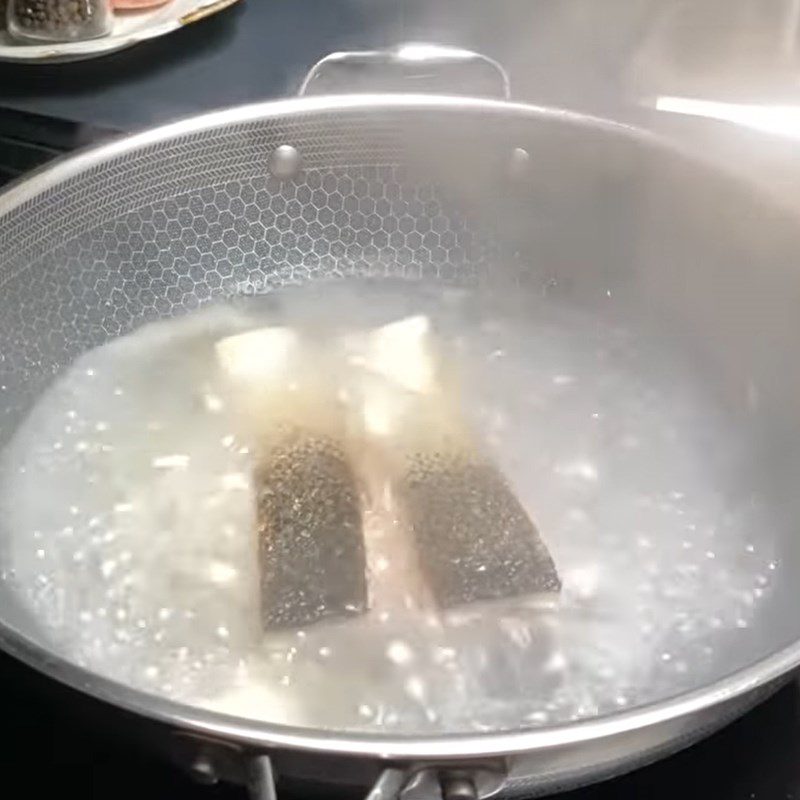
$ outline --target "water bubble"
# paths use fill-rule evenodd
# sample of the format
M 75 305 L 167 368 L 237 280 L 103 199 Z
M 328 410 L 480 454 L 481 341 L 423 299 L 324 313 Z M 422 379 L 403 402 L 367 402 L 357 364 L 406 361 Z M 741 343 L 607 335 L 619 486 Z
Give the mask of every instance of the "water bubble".
M 549 721 L 550 715 L 545 711 L 541 710 L 537 710 L 527 715 L 526 720 L 536 724 L 541 725 L 545 724 Z
M 170 454 L 156 457 L 152 459 L 152 465 L 154 469 L 164 470 L 175 469 L 185 469 L 189 466 L 190 457 L 186 454 Z
M 236 579 L 239 573 L 237 569 L 229 563 L 218 561 L 212 561 L 209 565 L 208 570 L 210 579 L 215 583 L 220 584 L 230 584 Z
M 250 486 L 250 482 L 245 474 L 240 472 L 229 473 L 224 474 L 221 479 L 223 489 L 227 491 L 239 491 L 248 490 Z
M 425 682 L 418 676 L 412 676 L 406 680 L 404 685 L 407 695 L 415 700 L 422 701 L 425 695 Z
M 562 651 L 556 651 L 546 661 L 544 668 L 546 672 L 562 672 L 567 666 L 567 659 Z
M 221 398 L 214 394 L 209 393 L 204 396 L 205 409 L 211 413 L 219 413 L 224 409 L 224 404 Z
M 556 474 L 562 477 L 569 478 L 576 478 L 588 482 L 597 482 L 598 478 L 598 474 L 596 466 L 591 461 L 584 459 L 577 460 L 558 464 L 555 469 Z

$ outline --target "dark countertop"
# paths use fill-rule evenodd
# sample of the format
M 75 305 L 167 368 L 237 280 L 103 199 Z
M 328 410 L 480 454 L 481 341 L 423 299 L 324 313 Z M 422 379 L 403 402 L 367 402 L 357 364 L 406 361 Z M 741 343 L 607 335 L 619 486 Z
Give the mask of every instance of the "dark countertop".
M 657 3 L 652 0 L 629 0 L 598 3 L 590 0 L 332 0 L 245 0 L 231 9 L 175 33 L 99 59 L 68 64 L 40 65 L 0 64 L 0 107 L 21 110 L 117 130 L 131 130 L 216 108 L 294 94 L 310 65 L 335 50 L 376 48 L 408 41 L 428 41 L 477 49 L 500 60 L 509 69 L 516 98 L 570 105 L 593 105 L 617 91 L 623 66 Z

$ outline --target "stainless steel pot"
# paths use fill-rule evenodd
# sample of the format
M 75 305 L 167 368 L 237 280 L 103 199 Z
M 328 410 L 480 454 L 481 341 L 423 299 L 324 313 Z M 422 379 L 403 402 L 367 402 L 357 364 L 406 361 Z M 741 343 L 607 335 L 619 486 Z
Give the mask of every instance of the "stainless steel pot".
M 520 295 L 554 293 L 592 309 L 639 308 L 652 328 L 690 348 L 720 403 L 758 434 L 748 484 L 773 500 L 786 574 L 798 574 L 796 476 L 800 471 L 800 372 L 795 355 L 800 336 L 797 217 L 752 186 L 639 129 L 579 114 L 509 102 L 507 75 L 492 61 L 470 53 L 415 46 L 388 53 L 338 54 L 316 65 L 303 84 L 304 94 L 351 85 L 372 92 L 399 85 L 451 92 L 446 95 L 379 93 L 311 96 L 222 111 L 141 134 L 62 160 L 11 188 L 0 199 L 0 423 L 5 441 L 53 376 L 85 350 L 158 317 L 180 313 L 216 298 L 340 275 L 394 276 L 475 283 L 505 281 Z M 742 712 L 774 689 L 800 661 L 796 587 L 786 580 L 776 588 L 758 629 L 712 683 L 652 705 L 576 724 L 493 734 L 408 738 L 290 729 L 186 707 L 103 678 L 61 658 L 0 582 L 0 641 L 5 650 L 60 682 L 156 723 L 168 746 L 202 778 L 246 780 L 260 799 L 274 796 L 273 772 L 373 785 L 370 798 L 413 797 L 531 796 L 591 781 L 639 766 L 694 741 Z M 453 89 L 490 97 L 454 96 Z

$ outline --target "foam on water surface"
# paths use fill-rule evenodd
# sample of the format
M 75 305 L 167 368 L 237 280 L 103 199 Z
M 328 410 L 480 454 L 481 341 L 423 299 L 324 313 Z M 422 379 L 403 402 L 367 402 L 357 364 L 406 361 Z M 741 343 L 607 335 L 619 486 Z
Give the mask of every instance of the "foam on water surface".
M 699 684 L 716 671 L 729 643 L 747 637 L 778 570 L 778 556 L 766 535 L 766 512 L 749 498 L 731 498 L 725 469 L 743 446 L 688 370 L 635 332 L 544 301 L 515 311 L 469 295 L 420 291 L 409 285 L 376 291 L 369 287 L 343 288 L 336 304 L 325 291 L 297 295 L 301 301 L 205 309 L 180 319 L 150 325 L 79 358 L 40 401 L 3 455 L 2 502 L 9 537 L 5 575 L 61 651 L 81 665 L 113 678 L 181 701 L 272 722 L 305 726 L 401 732 L 495 730 L 570 721 L 645 703 Z M 410 602 L 406 611 L 380 609 L 358 619 L 269 634 L 260 631 L 252 447 L 242 436 L 215 369 L 214 345 L 221 337 L 273 322 L 334 326 L 344 332 L 419 312 L 427 313 L 459 365 L 474 426 L 535 522 L 564 583 L 557 608 L 487 607 L 445 621 Z M 397 519 L 365 510 L 367 535 L 386 536 Z M 391 580 L 392 563 L 378 551 L 370 562 L 373 580 Z

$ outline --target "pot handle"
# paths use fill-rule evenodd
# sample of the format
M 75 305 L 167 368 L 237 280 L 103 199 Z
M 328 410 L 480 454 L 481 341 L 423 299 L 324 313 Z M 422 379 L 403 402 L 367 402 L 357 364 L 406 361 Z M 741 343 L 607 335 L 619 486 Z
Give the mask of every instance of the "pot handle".
M 435 797 L 444 800 L 476 800 L 490 797 L 498 792 L 505 783 L 507 771 L 504 761 L 490 761 L 471 766 L 450 764 L 440 766 L 419 764 L 405 767 L 393 766 L 383 769 L 364 800 L 398 800 L 403 792 L 410 792 L 407 796 L 411 800 Z M 251 759 L 248 777 L 248 787 L 251 800 L 277 800 L 274 771 L 270 757 L 264 753 Z
M 489 97 L 507 100 L 511 97 L 509 75 L 501 64 L 488 56 L 468 50 L 454 47 L 419 43 L 409 43 L 387 49 L 360 51 L 336 52 L 325 56 L 309 70 L 298 92 L 299 96 L 315 94 L 368 93 L 431 93 Z
M 251 800 L 277 800 L 277 796 L 274 773 L 271 760 L 268 755 L 264 754 L 254 757 L 250 763 L 248 779 L 248 787 Z M 392 767 L 383 770 L 364 800 L 397 800 L 407 783 L 409 776 L 405 770 Z
M 396 800 L 400 795 L 408 779 L 408 775 L 404 770 L 396 768 L 387 768 L 381 772 L 372 788 L 369 792 L 365 800 Z

